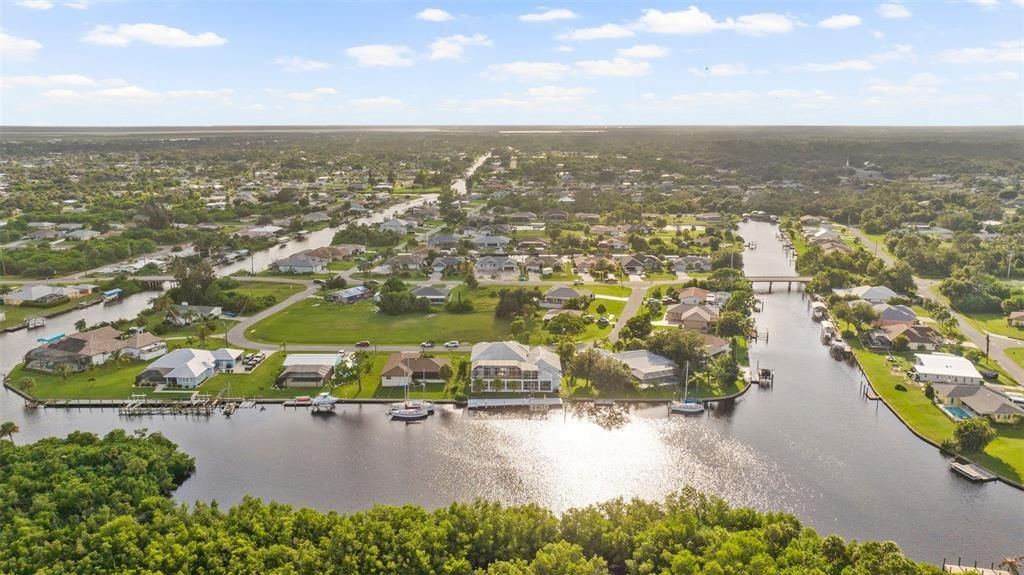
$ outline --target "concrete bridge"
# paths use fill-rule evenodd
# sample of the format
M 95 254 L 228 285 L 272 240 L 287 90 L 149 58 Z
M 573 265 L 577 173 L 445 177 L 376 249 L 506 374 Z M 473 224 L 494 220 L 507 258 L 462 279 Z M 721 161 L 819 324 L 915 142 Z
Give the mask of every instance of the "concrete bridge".
M 787 286 L 787 291 L 791 291 L 793 284 L 806 286 L 813 278 L 810 276 L 746 276 L 747 280 L 752 286 L 757 283 L 768 283 L 768 293 L 772 293 L 774 283 L 785 283 Z

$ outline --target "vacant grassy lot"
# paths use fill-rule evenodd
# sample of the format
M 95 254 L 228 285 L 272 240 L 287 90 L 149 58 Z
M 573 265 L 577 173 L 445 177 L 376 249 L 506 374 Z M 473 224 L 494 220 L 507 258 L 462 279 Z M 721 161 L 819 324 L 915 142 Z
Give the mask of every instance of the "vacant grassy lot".
M 908 382 L 903 373 L 909 366 L 909 354 L 899 357 L 895 363 L 888 362 L 884 354 L 875 353 L 864 349 L 857 340 L 848 340 L 873 387 L 904 420 L 919 433 L 938 444 L 953 435 L 954 423 L 924 395 L 923 387 Z M 1024 425 L 1011 426 L 998 425 L 999 436 L 980 454 L 970 454 L 970 457 L 993 472 L 1017 482 L 1024 482 Z M 899 391 L 894 387 L 902 383 L 908 391 Z
M 603 295 L 627 298 L 630 296 L 632 289 L 628 287 L 624 286 L 608 284 L 588 284 L 582 288 L 590 291 L 596 295 Z
M 282 301 L 288 297 L 305 289 L 305 286 L 298 284 L 289 284 L 270 282 L 240 282 L 239 287 L 228 291 L 237 293 L 252 298 L 262 297 L 270 295 L 276 297 L 278 301 Z
M 454 314 L 443 311 L 443 306 L 435 306 L 431 313 L 392 316 L 376 312 L 376 306 L 369 301 L 348 305 L 326 303 L 316 299 L 308 299 L 287 308 L 259 323 L 246 332 L 246 336 L 257 341 L 296 344 L 351 344 L 363 340 L 381 344 L 414 344 L 429 340 L 440 342 L 451 340 L 474 342 L 506 339 L 509 334 L 509 322 L 494 318 L 494 308 L 497 302 L 497 289 L 481 288 L 472 294 L 475 311 L 464 314 Z
M 991 314 L 976 313 L 978 314 L 963 314 L 970 324 L 981 331 L 985 331 L 1000 335 L 1024 340 L 1024 329 L 1008 325 L 1006 315 L 990 313 Z

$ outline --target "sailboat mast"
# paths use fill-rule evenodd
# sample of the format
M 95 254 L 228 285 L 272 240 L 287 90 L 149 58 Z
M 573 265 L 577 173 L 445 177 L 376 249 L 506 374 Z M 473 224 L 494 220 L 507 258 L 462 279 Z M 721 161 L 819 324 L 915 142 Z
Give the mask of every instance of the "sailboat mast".
M 684 389 L 684 394 L 683 401 L 685 402 L 688 396 L 688 377 L 689 361 L 687 361 L 685 365 L 685 369 L 684 382 L 685 380 Z

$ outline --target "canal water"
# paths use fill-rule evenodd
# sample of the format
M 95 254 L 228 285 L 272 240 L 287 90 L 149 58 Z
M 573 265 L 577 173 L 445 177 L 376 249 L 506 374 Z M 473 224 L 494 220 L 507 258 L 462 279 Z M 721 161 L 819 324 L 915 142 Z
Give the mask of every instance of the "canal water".
M 197 459 L 198 471 L 174 495 L 182 501 L 212 500 L 233 505 L 246 494 L 325 510 L 354 511 L 376 504 L 414 503 L 430 507 L 481 497 L 512 503 L 535 502 L 559 511 L 620 496 L 656 499 L 687 484 L 739 504 L 791 511 L 821 533 L 836 533 L 850 539 L 894 539 L 911 557 L 936 563 L 947 557 L 987 563 L 1024 550 L 1024 493 L 1001 484 L 972 485 L 951 473 L 939 452 L 912 435 L 882 404 L 861 398 L 859 371 L 829 358 L 801 293 L 776 287 L 756 321 L 770 340 L 752 345 L 752 360 L 777 371 L 774 389 L 753 389 L 730 406 L 721 406 L 699 418 L 669 417 L 664 405 L 600 410 L 569 409 L 537 414 L 471 414 L 447 406 L 421 425 L 388 422 L 380 405 L 345 405 L 325 417 L 278 406 L 236 412 L 232 418 L 214 417 L 190 419 L 169 417 L 122 419 L 113 410 L 26 410 L 10 392 L 0 396 L 0 420 L 16 420 L 22 430 L 15 439 L 25 442 L 78 429 L 101 433 L 117 427 L 162 431 Z M 741 234 L 759 247 L 746 253 L 746 268 L 751 275 L 793 273 L 791 264 L 773 236 L 778 229 L 762 222 L 742 225 Z

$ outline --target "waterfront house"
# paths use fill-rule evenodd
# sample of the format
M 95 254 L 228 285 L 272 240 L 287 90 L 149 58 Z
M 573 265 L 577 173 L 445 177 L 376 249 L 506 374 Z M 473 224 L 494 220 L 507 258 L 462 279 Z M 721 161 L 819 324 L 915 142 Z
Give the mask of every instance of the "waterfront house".
M 711 259 L 709 256 L 691 255 L 683 255 L 673 261 L 673 268 L 678 272 L 685 272 L 689 271 L 700 272 L 710 272 L 712 267 Z
M 702 335 L 705 345 L 705 350 L 709 357 L 713 357 L 731 351 L 731 345 L 730 340 L 710 334 L 705 333 L 700 335 Z
M 195 306 L 185 303 L 178 305 L 173 305 L 165 317 L 165 321 L 172 325 L 180 327 L 191 325 L 197 321 L 201 321 L 212 320 L 218 318 L 222 315 L 222 308 L 219 306 Z
M 540 307 L 549 308 L 562 308 L 567 304 L 573 301 L 578 301 L 590 299 L 593 294 L 588 290 L 578 290 L 572 287 L 566 286 L 555 286 L 548 289 L 544 294 L 540 303 Z
M 432 304 L 444 304 L 448 298 L 449 292 L 448 288 L 422 285 L 411 288 L 410 292 L 416 297 L 426 299 Z
M 984 416 L 998 423 L 1011 423 L 1019 418 L 1024 418 L 1024 409 L 1014 403 L 1011 398 L 997 390 L 984 385 L 933 384 L 936 403 L 943 406 L 955 406 L 965 410 L 970 415 Z
M 314 257 L 300 253 L 281 259 L 274 261 L 269 267 L 278 272 L 285 273 L 306 274 L 325 272 L 328 260 L 322 258 Z
M 266 225 L 262 226 L 254 227 L 240 233 L 240 235 L 256 238 L 263 238 L 273 236 L 284 230 L 284 228 L 274 225 Z
M 103 326 L 89 331 L 73 334 L 54 342 L 45 344 L 29 351 L 25 356 L 26 368 L 39 371 L 55 372 L 65 368 L 73 372 L 81 372 L 92 366 L 101 366 L 126 347 L 126 342 L 120 338 L 121 332 L 110 326 Z
M 834 289 L 833 292 L 841 296 L 865 300 L 872 304 L 886 303 L 891 299 L 895 297 L 899 297 L 899 294 L 885 286 L 859 286 L 847 289 Z
M 697 305 L 706 303 L 710 292 L 704 289 L 695 287 L 688 287 L 679 291 L 678 296 L 677 295 L 680 304 L 693 305 Z
M 892 305 L 885 303 L 873 305 L 874 310 L 879 313 L 879 318 L 873 322 L 873 326 L 912 325 L 917 323 L 917 317 L 915 312 L 909 307 L 905 305 Z
M 421 356 L 418 352 L 398 352 L 390 355 L 381 373 L 381 386 L 386 387 L 402 387 L 422 383 L 445 383 L 441 373 L 443 366 L 450 366 L 450 360 L 441 358 Z
M 136 376 L 136 385 L 165 385 L 184 388 L 194 388 L 200 385 L 217 372 L 217 366 L 213 352 L 207 350 L 186 348 L 180 348 L 165 355 L 153 362 L 142 372 Z
M 317 248 L 303 251 L 301 254 L 330 261 L 337 261 L 349 259 L 364 252 L 366 247 L 354 244 L 344 244 L 346 245 L 328 246 L 324 246 Z
M 372 297 L 373 292 L 368 286 L 355 286 L 350 288 L 334 291 L 327 295 L 328 300 L 335 303 L 339 303 L 352 304 L 364 299 Z
M 984 381 L 981 375 L 970 360 L 956 355 L 945 353 L 933 353 L 931 354 L 915 354 L 915 362 L 911 369 L 916 380 L 922 382 L 964 384 L 980 384 Z
M 90 285 L 72 286 L 26 285 L 3 296 L 3 304 L 15 306 L 28 304 L 38 306 L 56 305 L 66 299 L 76 299 L 91 294 L 95 287 Z
M 917 351 L 935 351 L 943 342 L 943 338 L 932 326 L 918 325 L 895 324 L 882 327 L 871 332 L 868 337 L 874 347 L 888 348 L 897 337 L 902 336 L 907 337 L 909 349 Z
M 680 371 L 678 366 L 670 359 L 644 349 L 613 353 L 607 352 L 598 348 L 601 353 L 626 365 L 636 380 L 642 385 L 648 386 L 653 385 L 674 384 L 678 383 Z
M 666 323 L 677 325 L 683 328 L 705 333 L 713 332 L 719 318 L 718 312 L 713 308 L 704 304 L 688 304 L 680 303 L 668 309 L 666 313 Z
M 559 389 L 562 378 L 562 369 L 558 355 L 543 346 L 529 347 L 514 341 L 503 342 L 482 342 L 474 345 L 471 352 L 471 379 L 474 383 L 481 382 L 483 392 L 555 392 Z
M 122 352 L 125 356 L 138 360 L 147 361 L 165 354 L 168 350 L 167 344 L 159 337 L 147 332 L 142 332 L 130 336 L 125 339 L 125 346 Z
M 283 369 L 276 379 L 276 387 L 323 387 L 331 382 L 337 365 L 342 360 L 343 354 L 332 353 L 324 354 L 290 354 L 283 360 Z

